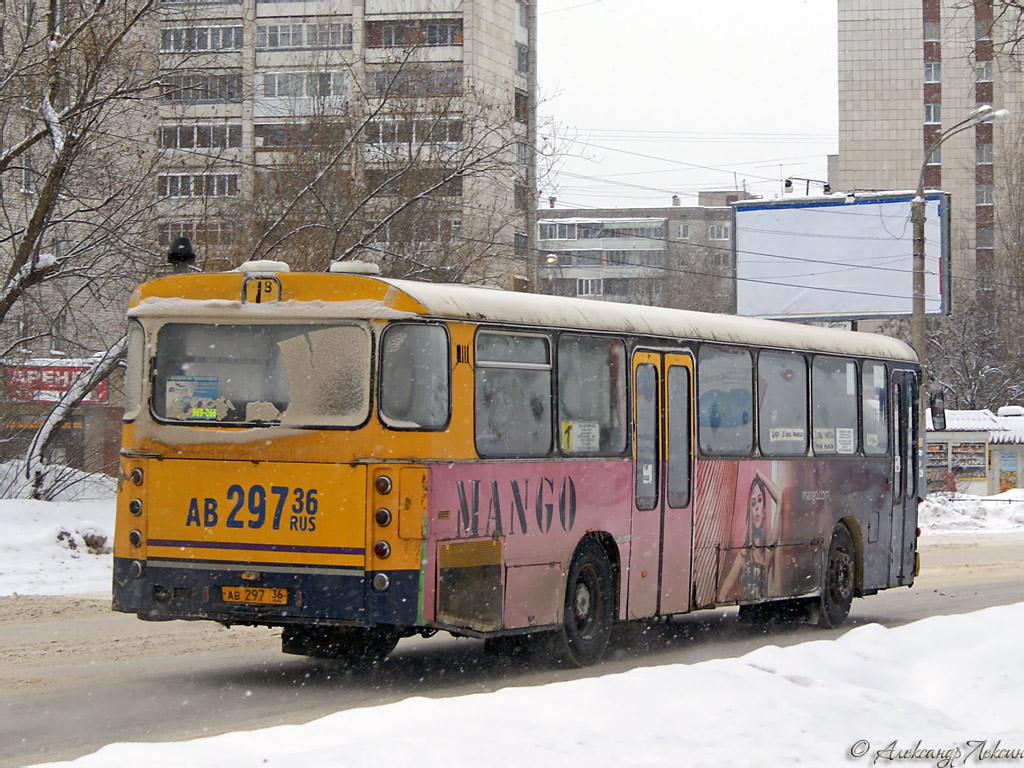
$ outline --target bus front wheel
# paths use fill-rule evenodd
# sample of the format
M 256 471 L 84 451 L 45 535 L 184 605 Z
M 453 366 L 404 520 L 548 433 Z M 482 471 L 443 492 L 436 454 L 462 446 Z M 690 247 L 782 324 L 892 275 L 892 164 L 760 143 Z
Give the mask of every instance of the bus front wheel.
M 613 621 L 614 599 L 611 567 L 605 551 L 597 541 L 590 537 L 581 541 L 572 559 L 568 574 L 562 624 L 555 637 L 556 657 L 562 662 L 581 667 L 596 663 L 605 652 L 610 636 Z
M 819 608 L 819 625 L 825 628 L 834 628 L 842 624 L 849 614 L 856 584 L 856 563 L 854 546 L 850 535 L 845 525 L 837 525 L 833 531 L 826 562 Z

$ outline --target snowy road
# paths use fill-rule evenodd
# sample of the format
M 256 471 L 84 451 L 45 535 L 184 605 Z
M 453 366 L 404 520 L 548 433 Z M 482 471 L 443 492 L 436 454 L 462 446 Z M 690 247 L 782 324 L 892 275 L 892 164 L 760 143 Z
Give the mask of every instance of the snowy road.
M 839 635 L 808 626 L 774 627 L 767 631 L 738 624 L 730 611 L 699 613 L 655 628 L 623 627 L 616 634 L 607 660 L 593 669 L 569 671 L 504 666 L 482 654 L 480 642 L 439 638 L 404 640 L 384 669 L 373 675 L 353 675 L 334 667 L 280 654 L 276 631 L 259 628 L 225 629 L 205 623 L 150 623 L 108 612 L 108 600 L 61 597 L 0 597 L 0 766 L 18 766 L 79 756 L 113 741 L 170 740 L 285 723 L 301 723 L 330 712 L 419 696 L 447 696 L 606 674 L 638 667 L 740 655 L 763 645 L 785 645 Z M 922 539 L 923 572 L 914 589 L 895 589 L 855 603 L 847 628 L 875 621 L 891 627 L 932 615 L 957 613 L 1024 600 L 1024 533 L 935 535 Z

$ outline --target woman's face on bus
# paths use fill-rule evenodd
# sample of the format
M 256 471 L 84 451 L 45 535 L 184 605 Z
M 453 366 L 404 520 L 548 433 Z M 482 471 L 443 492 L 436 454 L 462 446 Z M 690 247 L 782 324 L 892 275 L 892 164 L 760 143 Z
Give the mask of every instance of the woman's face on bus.
M 754 528 L 759 528 L 763 527 L 765 510 L 764 492 L 760 485 L 755 485 L 751 491 L 749 503 L 749 514 L 751 523 Z

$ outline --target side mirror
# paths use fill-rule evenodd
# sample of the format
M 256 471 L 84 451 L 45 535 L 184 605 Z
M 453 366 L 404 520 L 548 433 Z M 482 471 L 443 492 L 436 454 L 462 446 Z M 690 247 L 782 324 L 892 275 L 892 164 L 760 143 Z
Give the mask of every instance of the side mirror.
M 933 385 L 930 392 L 929 401 L 931 411 L 933 431 L 944 431 L 946 428 L 946 422 L 944 402 L 944 393 L 940 385 Z

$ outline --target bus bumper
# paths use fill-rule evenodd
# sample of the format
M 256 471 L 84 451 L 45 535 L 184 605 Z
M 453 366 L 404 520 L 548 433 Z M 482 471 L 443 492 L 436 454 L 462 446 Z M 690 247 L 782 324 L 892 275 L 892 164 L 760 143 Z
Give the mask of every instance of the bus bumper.
M 357 569 L 290 568 L 286 573 L 254 564 L 244 569 L 219 567 L 215 564 L 131 560 L 124 558 L 113 558 L 113 610 L 135 614 L 141 619 L 153 621 L 178 619 L 219 621 L 225 624 L 270 625 L 300 624 L 366 626 L 381 624 L 409 627 L 417 625 L 420 572 L 416 571 L 365 572 Z

